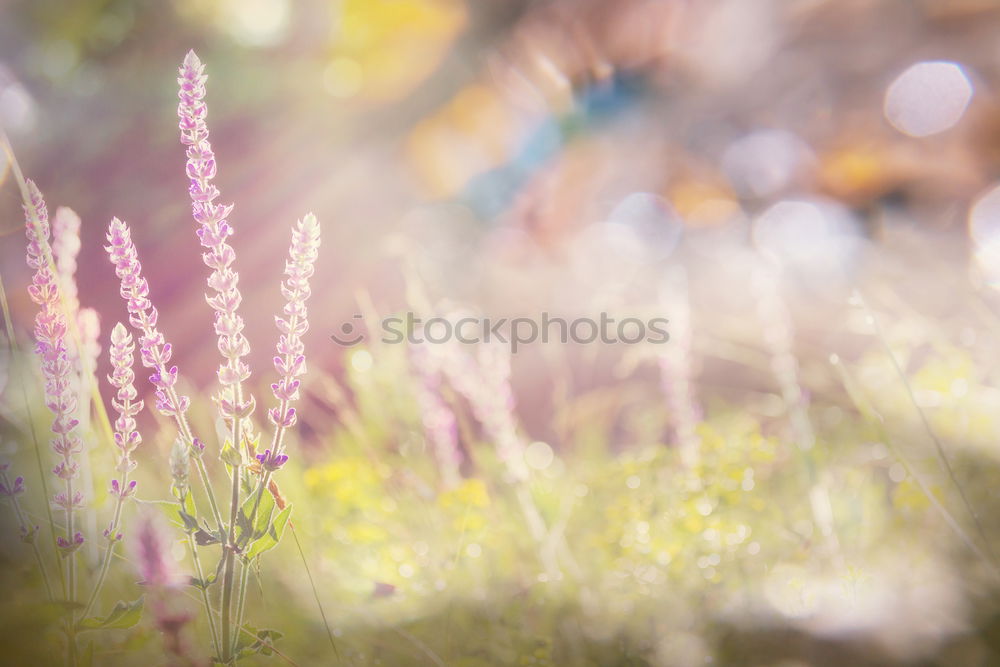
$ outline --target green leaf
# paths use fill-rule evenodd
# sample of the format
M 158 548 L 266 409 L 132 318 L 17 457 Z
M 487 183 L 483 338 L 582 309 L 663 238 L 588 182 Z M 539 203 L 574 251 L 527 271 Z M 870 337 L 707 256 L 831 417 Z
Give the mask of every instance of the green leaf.
M 241 451 L 234 447 L 228 440 L 224 446 L 222 451 L 219 457 L 228 465 L 234 467 L 240 467 L 243 463 L 243 457 Z
M 244 502 L 240 512 L 239 524 L 242 530 L 240 541 L 243 543 L 258 539 L 267 532 L 274 506 L 274 500 L 272 495 L 265 489 L 262 494 L 253 523 L 252 532 L 250 528 L 250 516 L 253 511 L 256 495 L 252 495 Z
M 178 513 L 183 523 L 183 526 L 188 533 L 193 532 L 199 528 L 197 518 L 190 514 L 182 510 L 178 510 Z
M 129 628 L 137 624 L 141 617 L 145 598 L 141 597 L 130 603 L 118 601 L 110 613 L 104 618 L 93 617 L 81 620 L 77 627 L 81 630 L 102 629 L 118 629 Z
M 221 541 L 218 535 L 209 532 L 200 528 L 194 532 L 194 538 L 198 546 L 206 546 L 218 543 Z
M 265 535 L 252 544 L 246 553 L 245 558 L 249 560 L 275 547 L 279 542 L 290 516 L 292 506 L 288 505 L 276 516 L 270 528 Z
M 217 581 L 217 575 L 211 574 L 204 579 L 200 579 L 194 576 L 190 577 L 190 585 L 199 589 L 205 590 Z
M 192 494 L 189 492 L 185 498 L 183 509 L 178 501 L 151 501 L 139 500 L 141 504 L 155 507 L 160 510 L 168 521 L 185 532 L 189 532 L 187 525 L 187 520 L 182 518 L 182 513 L 194 518 L 196 514 L 196 510 Z

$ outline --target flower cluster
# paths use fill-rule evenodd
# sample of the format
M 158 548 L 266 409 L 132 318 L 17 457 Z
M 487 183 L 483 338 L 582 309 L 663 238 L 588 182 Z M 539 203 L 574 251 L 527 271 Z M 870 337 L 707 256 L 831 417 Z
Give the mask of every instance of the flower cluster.
M 55 495 L 54 504 L 66 512 L 68 534 L 72 533 L 72 515 L 83 503 L 82 493 L 73 491 L 72 480 L 78 475 L 79 465 L 75 458 L 83 449 L 75 430 L 79 422 L 76 417 L 77 399 L 73 386 L 74 370 L 67 353 L 67 322 L 63 312 L 59 282 L 53 271 L 51 249 L 49 245 L 50 229 L 46 205 L 40 192 L 33 182 L 27 181 L 30 201 L 25 207 L 27 244 L 27 264 L 35 273 L 28 289 L 31 299 L 40 307 L 35 319 L 34 331 L 45 384 L 46 405 L 54 415 L 51 431 L 56 435 L 51 442 L 52 449 L 59 456 L 59 461 L 53 470 L 54 474 L 65 482 L 65 490 Z M 72 543 L 77 543 L 75 534 Z
M 189 407 L 189 398 L 178 395 L 174 389 L 178 372 L 176 366 L 167 367 L 171 357 L 171 348 L 157 328 L 158 312 L 148 298 L 149 289 L 147 281 L 142 277 L 141 266 L 127 225 L 117 218 L 113 218 L 107 236 L 109 244 L 106 248 L 120 282 L 120 293 L 127 305 L 130 323 L 140 334 L 140 355 L 143 365 L 153 370 L 149 379 L 156 388 L 157 408 L 165 415 L 180 419 Z
M 274 396 L 279 402 L 279 406 L 269 410 L 270 421 L 279 429 L 289 428 L 296 423 L 296 412 L 289 404 L 298 398 L 299 377 L 305 372 L 304 346 L 301 337 L 308 329 L 306 301 L 310 294 L 309 279 L 313 273 L 319 245 L 319 225 L 314 215 L 308 213 L 293 230 L 285 272 L 287 277 L 280 288 L 287 304 L 283 308 L 284 317 L 276 316 L 275 320 L 280 333 L 276 348 L 277 354 L 274 358 L 274 365 L 279 375 L 279 380 L 271 385 Z M 280 446 L 280 439 L 277 439 L 275 453 Z
M 287 461 L 289 457 L 287 455 L 272 453 L 272 449 L 266 449 L 264 453 L 256 455 L 256 458 L 261 465 L 262 469 L 269 472 L 274 472 L 281 468 Z
M 186 146 L 187 163 L 186 172 L 190 181 L 189 189 L 194 220 L 199 223 L 198 234 L 201 244 L 206 250 L 202 256 L 204 262 L 212 271 L 207 283 L 216 293 L 207 299 L 215 313 L 215 332 L 219 338 L 218 347 L 224 359 L 217 373 L 223 388 L 219 406 L 226 419 L 244 419 L 252 413 L 254 406 L 253 398 L 242 399 L 241 384 L 250 377 L 249 366 L 242 360 L 249 352 L 249 344 L 243 334 L 244 321 L 237 311 L 242 299 L 238 286 L 239 276 L 231 267 L 235 258 L 234 250 L 226 241 L 234 231 L 226 220 L 234 206 L 215 202 L 220 193 L 212 182 L 217 170 L 216 161 L 209 139 L 206 117 L 204 66 L 194 52 L 190 50 L 180 68 L 178 113 L 182 144 Z
M 114 423 L 114 442 L 119 451 L 116 469 L 122 477 L 121 484 L 117 478 L 111 481 L 112 494 L 123 499 L 134 491 L 136 482 L 127 483 L 128 474 L 137 466 L 131 455 L 141 442 L 141 437 L 137 429 L 135 417 L 142 409 L 143 401 L 137 399 L 137 392 L 134 386 L 134 374 L 132 367 L 134 360 L 134 345 L 133 338 L 124 325 L 119 322 L 115 326 L 111 334 L 110 360 L 112 365 L 112 373 L 107 378 L 116 391 L 112 404 L 119 416 Z

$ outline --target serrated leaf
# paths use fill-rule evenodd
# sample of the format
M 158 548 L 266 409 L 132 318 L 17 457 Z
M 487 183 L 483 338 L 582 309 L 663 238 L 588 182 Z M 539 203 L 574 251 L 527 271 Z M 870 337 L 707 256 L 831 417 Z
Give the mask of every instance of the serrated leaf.
M 251 545 L 245 555 L 246 560 L 250 560 L 263 553 L 275 547 L 279 542 L 290 516 L 292 506 L 288 505 L 280 512 L 275 517 L 267 533 Z
M 145 598 L 141 597 L 130 603 L 118 601 L 110 613 L 104 618 L 93 617 L 81 620 L 78 625 L 80 630 L 103 629 L 120 629 L 129 628 L 137 624 L 141 618 Z

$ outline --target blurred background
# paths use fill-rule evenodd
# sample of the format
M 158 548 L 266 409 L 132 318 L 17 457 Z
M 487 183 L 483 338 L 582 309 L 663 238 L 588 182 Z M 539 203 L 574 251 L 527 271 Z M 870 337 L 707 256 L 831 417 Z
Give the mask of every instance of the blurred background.
M 236 203 L 231 222 L 259 396 L 266 395 L 289 227 L 309 210 L 321 221 L 323 240 L 310 308 L 308 390 L 302 407 L 296 482 L 288 481 L 349 664 L 839 664 L 988 665 L 1000 662 L 997 574 L 1000 309 L 1000 3 L 990 0 L 45 0 L 0 2 L 0 119 L 24 169 L 54 207 L 70 206 L 82 217 L 81 303 L 99 310 L 104 334 L 125 315 L 102 244 L 112 215 L 130 222 L 165 332 L 190 391 L 212 393 L 218 350 L 204 341 L 212 326 L 176 124 L 176 68 L 192 47 L 206 65 L 211 138 L 218 160 L 221 201 Z M 508 488 L 481 430 L 464 429 L 459 485 L 441 482 L 405 350 L 379 345 L 373 329 L 364 345 L 346 349 L 329 340 L 357 312 L 369 323 L 409 307 L 430 315 L 470 311 L 493 317 L 614 314 L 668 317 L 673 340 L 664 347 L 530 345 L 511 360 L 517 426 L 533 470 L 529 485 L 542 514 L 568 544 L 555 593 L 552 568 L 538 566 Z M 31 324 L 19 193 L 4 171 L 0 259 L 19 334 Z M 321 660 L 308 590 L 297 569 L 269 584 L 264 596 L 286 592 L 299 654 Z M 471 423 L 475 411 L 457 397 L 451 408 Z M 164 457 L 170 436 L 148 438 Z

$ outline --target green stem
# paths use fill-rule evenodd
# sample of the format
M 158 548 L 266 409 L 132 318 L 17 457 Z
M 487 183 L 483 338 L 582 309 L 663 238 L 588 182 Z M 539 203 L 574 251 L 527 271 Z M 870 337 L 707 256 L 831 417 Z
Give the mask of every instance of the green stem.
M 194 453 L 195 446 L 193 434 L 185 416 L 178 412 L 175 417 L 178 430 L 188 445 L 192 458 L 194 458 L 199 475 L 212 509 L 217 529 L 221 531 L 224 525 L 221 513 L 205 466 L 200 453 Z M 180 401 L 174 388 L 170 387 L 167 391 L 168 398 L 173 405 L 178 406 Z
M 76 613 L 72 606 L 76 599 L 76 551 L 72 550 L 66 555 L 67 583 L 67 599 L 71 604 L 68 616 L 68 625 L 67 629 L 68 641 L 68 664 L 72 667 L 76 665 L 76 640 L 75 633 Z M 74 531 L 73 490 L 72 479 L 66 479 L 66 490 L 67 504 L 65 513 L 66 519 L 67 539 L 72 546 L 74 537 Z
M 241 628 L 243 624 L 245 616 L 246 588 L 248 582 L 249 562 L 242 566 L 239 592 L 237 600 L 237 609 L 236 614 L 237 624 L 237 628 Z M 250 515 L 249 524 L 251 527 L 255 525 L 255 520 L 262 497 L 263 492 L 267 487 L 268 482 L 270 478 L 270 472 L 263 472 L 259 486 L 255 493 L 255 501 Z M 252 538 L 252 531 L 247 537 L 247 541 Z M 246 542 L 240 546 L 245 546 Z
M 94 605 L 108 573 L 113 555 L 114 546 L 117 541 L 115 538 L 123 507 L 123 499 L 120 495 L 117 500 L 113 519 L 109 530 L 108 539 L 109 541 L 97 580 L 86 605 L 81 615 L 81 618 L 86 618 Z M 127 475 L 125 475 L 127 481 Z
M 218 529 L 221 531 L 222 527 L 224 526 L 219 508 L 215 497 L 213 488 L 211 485 L 207 470 L 203 461 L 199 455 L 194 456 L 196 468 L 198 470 L 199 476 L 206 491 Z
M 224 548 L 224 572 L 222 602 L 222 645 L 223 652 L 222 659 L 227 665 L 232 659 L 232 628 L 231 624 L 233 583 L 235 560 L 237 515 L 240 504 L 240 469 L 239 465 L 232 465 L 232 486 L 228 540 Z M 242 454 L 242 419 L 236 415 L 233 419 L 232 431 L 233 435 L 233 447 Z M 239 383 L 233 387 L 233 400 L 238 405 L 242 399 Z
M 235 656 L 237 652 L 237 646 L 240 633 L 240 628 L 242 628 L 244 621 L 244 613 L 247 587 L 250 569 L 250 562 L 242 562 L 240 575 L 239 590 L 237 598 L 235 627 L 236 631 L 233 635 L 233 645 L 232 649 Z
M 34 453 L 39 475 L 39 481 L 44 498 L 48 499 L 50 496 L 46 479 L 46 475 L 41 456 L 41 450 L 25 382 L 19 382 L 23 401 L 28 423 L 28 429 L 32 438 Z M 11 352 L 11 369 L 15 358 L 19 360 L 21 356 L 21 350 L 14 333 L 10 310 L 2 279 L 0 277 L 0 307 L 4 316 L 8 347 Z M 51 538 L 51 542 L 54 547 L 57 541 L 56 528 L 50 503 L 46 501 L 44 505 Z M 6 137 L 0 129 L 0 138 L 3 142 L 9 158 L 17 170 L 13 154 L 6 142 Z M 65 593 L 66 584 L 62 568 L 57 566 L 56 570 L 59 577 L 61 590 Z M 43 575 L 47 581 L 47 576 L 43 570 Z
M 46 568 L 37 544 L 33 535 L 30 544 L 35 558 L 40 571 L 49 601 L 54 599 L 51 585 Z M 10 496 L 17 520 L 22 531 L 27 535 L 30 531 L 27 520 L 24 515 L 16 496 L 15 494 Z M 0 471 L 0 481 L 9 489 L 13 488 L 7 475 L 6 472 Z
M 220 649 L 218 631 L 216 624 L 215 617 L 211 604 L 210 596 L 208 595 L 207 584 L 198 554 L 196 542 L 189 536 L 189 543 L 191 551 L 192 559 L 198 577 L 202 584 L 201 589 L 202 600 L 208 621 L 214 649 L 217 656 L 221 654 Z M 183 508 L 183 499 L 181 503 Z
M 249 518 L 249 525 L 254 527 L 257 514 L 263 494 L 267 490 L 272 471 L 261 469 L 261 482 L 255 492 L 255 500 Z M 247 584 L 246 567 L 241 574 L 240 591 L 237 604 L 237 617 L 238 627 L 242 627 L 244 617 L 245 589 Z M 274 456 L 278 456 L 283 445 L 283 439 L 286 428 L 280 425 L 275 427 L 271 448 Z M 280 414 L 284 414 L 288 406 L 288 400 L 282 400 L 279 407 Z M 252 532 L 246 539 L 252 539 Z

